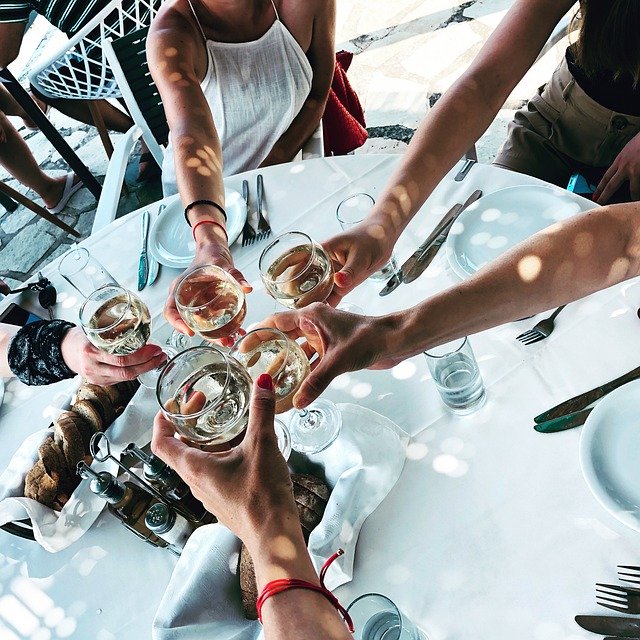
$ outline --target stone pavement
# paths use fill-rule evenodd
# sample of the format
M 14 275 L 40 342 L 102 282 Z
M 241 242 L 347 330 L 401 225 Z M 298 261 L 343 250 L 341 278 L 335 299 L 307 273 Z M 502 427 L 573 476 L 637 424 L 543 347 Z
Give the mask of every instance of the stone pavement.
M 466 68 L 514 0 L 469 0 L 460 4 L 453 0 L 338 0 L 336 48 L 355 52 L 349 75 L 365 109 L 370 138 L 358 153 L 402 153 L 428 109 Z M 66 251 L 74 239 L 21 206 L 11 214 L 0 208 L 0 276 L 13 286 L 35 273 L 39 267 Z M 506 126 L 514 112 L 550 75 L 562 55 L 566 42 L 561 42 L 538 62 L 516 88 L 503 109 L 478 144 L 480 162 L 490 162 L 505 136 Z M 50 119 L 101 182 L 108 166 L 107 157 L 93 127 L 80 124 L 51 109 Z M 65 39 L 39 17 L 27 34 L 20 57 L 10 69 L 26 84 L 27 71 L 34 61 Z M 90 233 L 96 201 L 84 188 L 74 195 L 61 218 L 86 236 Z M 137 161 L 133 159 L 126 174 L 131 194 L 122 199 L 119 208 L 119 216 L 160 197 L 159 182 L 139 186 L 136 182 Z M 54 176 L 67 172 L 66 166 L 40 131 L 33 133 L 21 128 L 22 133 L 40 165 Z M 24 193 L 28 190 L 10 179 L 0 166 L 0 178 Z

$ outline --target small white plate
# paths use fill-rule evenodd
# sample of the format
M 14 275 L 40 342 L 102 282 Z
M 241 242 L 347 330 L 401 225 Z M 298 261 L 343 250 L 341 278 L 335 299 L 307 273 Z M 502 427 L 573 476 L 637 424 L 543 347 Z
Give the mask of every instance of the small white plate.
M 535 185 L 523 185 L 505 188 L 482 197 L 462 213 L 453 226 L 446 242 L 447 257 L 453 270 L 460 278 L 465 279 L 483 266 L 523 240 L 556 222 L 593 208 L 598 205 L 581 199 L 558 187 Z
M 640 531 L 640 435 L 638 415 L 640 404 L 640 381 L 635 381 L 616 390 L 601 400 L 587 419 L 582 431 L 580 442 L 580 463 L 586 483 L 600 504 L 618 520 L 636 531 Z
M 150 231 L 148 245 L 148 249 L 152 256 L 161 264 L 171 267 L 184 269 L 189 266 L 195 254 L 195 245 L 190 228 L 186 223 L 182 206 L 179 195 L 175 195 L 165 201 L 166 207 L 162 213 L 157 217 Z M 241 232 L 247 217 L 246 205 L 240 193 L 230 189 L 225 189 L 225 208 L 227 215 L 227 222 L 226 226 L 230 245 L 236 240 Z

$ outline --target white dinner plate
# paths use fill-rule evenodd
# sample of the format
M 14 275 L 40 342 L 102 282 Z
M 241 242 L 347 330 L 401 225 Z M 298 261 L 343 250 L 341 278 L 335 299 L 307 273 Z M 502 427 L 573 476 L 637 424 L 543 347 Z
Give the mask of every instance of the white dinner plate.
M 639 420 L 640 398 L 640 381 L 635 381 L 616 390 L 601 400 L 587 419 L 582 431 L 580 443 L 580 463 L 587 484 L 596 498 L 606 510 L 623 523 L 636 531 L 640 531 L 640 437 Z
M 596 205 L 587 201 L 581 201 L 565 190 L 557 187 L 538 185 L 523 185 L 505 188 L 480 198 L 461 214 L 452 228 L 446 243 L 447 257 L 452 268 L 459 277 L 464 279 L 518 243 L 546 227 L 554 223 L 595 207 Z
M 195 246 L 190 227 L 185 223 L 184 212 L 179 195 L 175 195 L 166 202 L 166 208 L 156 219 L 150 231 L 148 245 L 148 249 L 151 254 L 160 264 L 183 269 L 189 266 L 195 254 Z M 237 239 L 241 232 L 247 217 L 246 205 L 240 193 L 230 189 L 225 189 L 225 208 L 227 215 L 227 231 L 230 245 Z

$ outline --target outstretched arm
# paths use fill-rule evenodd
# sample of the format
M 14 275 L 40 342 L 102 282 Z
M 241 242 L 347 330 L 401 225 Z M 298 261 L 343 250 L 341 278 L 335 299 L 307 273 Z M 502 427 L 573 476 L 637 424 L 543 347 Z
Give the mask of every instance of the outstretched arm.
M 263 324 L 279 328 L 293 337 L 305 337 L 322 359 L 304 382 L 294 400 L 296 407 L 304 407 L 320 395 L 338 374 L 364 368 L 388 368 L 407 358 L 444 343 L 575 300 L 640 274 L 640 203 L 603 207 L 551 226 L 521 243 L 462 283 L 445 290 L 411 309 L 380 317 L 365 317 L 348 314 L 317 304 L 301 310 L 276 314 Z

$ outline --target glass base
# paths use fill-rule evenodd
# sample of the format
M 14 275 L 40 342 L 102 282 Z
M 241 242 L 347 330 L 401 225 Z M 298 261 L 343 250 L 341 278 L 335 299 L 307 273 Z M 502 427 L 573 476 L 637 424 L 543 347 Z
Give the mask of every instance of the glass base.
M 334 404 L 327 400 L 321 399 L 313 403 L 305 409 L 294 412 L 289 423 L 289 428 L 291 436 L 291 445 L 293 449 L 301 453 L 311 454 L 322 451 L 331 445 L 339 434 L 342 424 L 342 417 L 340 412 Z
M 398 270 L 398 266 L 394 255 L 392 255 L 389 261 L 379 270 L 375 272 L 369 276 L 368 280 L 375 281 L 389 280 L 393 276 L 395 275 Z

